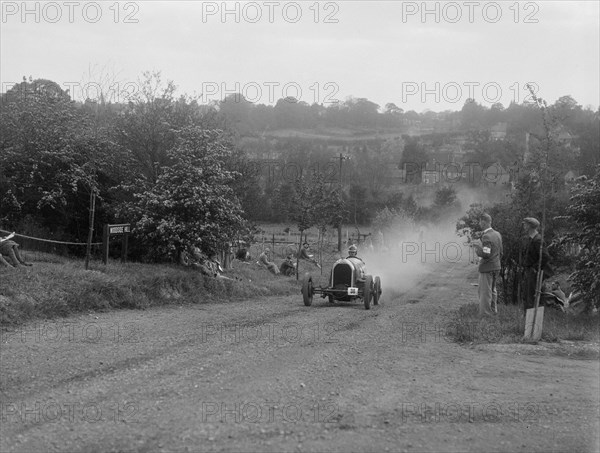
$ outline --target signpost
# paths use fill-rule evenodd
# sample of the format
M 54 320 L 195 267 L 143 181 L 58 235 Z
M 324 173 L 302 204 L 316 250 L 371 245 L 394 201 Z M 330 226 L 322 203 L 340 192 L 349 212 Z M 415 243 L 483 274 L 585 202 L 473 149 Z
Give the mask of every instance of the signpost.
M 130 224 L 105 224 L 103 232 L 103 263 L 107 264 L 108 260 L 109 250 L 109 239 L 111 235 L 120 235 L 122 247 L 121 248 L 121 262 L 125 262 L 127 257 L 128 237 L 130 233 L 131 229 Z

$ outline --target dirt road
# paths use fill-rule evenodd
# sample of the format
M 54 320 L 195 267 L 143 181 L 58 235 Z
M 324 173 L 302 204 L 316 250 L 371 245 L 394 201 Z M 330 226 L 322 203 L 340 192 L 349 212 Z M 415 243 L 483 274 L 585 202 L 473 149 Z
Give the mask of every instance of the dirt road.
M 476 301 L 476 268 L 465 263 L 440 263 L 408 290 L 391 295 L 384 292 L 382 305 L 367 311 L 359 304 L 330 304 L 319 298 L 311 308 L 302 306 L 301 296 L 216 304 L 212 303 L 80 316 L 62 321 L 37 323 L 12 332 L 3 332 L 1 355 L 1 452 L 67 451 L 446 451 L 557 451 L 598 451 L 599 363 L 595 360 L 578 360 L 545 352 L 544 346 L 505 347 L 457 345 L 447 338 L 448 316 L 462 304 Z

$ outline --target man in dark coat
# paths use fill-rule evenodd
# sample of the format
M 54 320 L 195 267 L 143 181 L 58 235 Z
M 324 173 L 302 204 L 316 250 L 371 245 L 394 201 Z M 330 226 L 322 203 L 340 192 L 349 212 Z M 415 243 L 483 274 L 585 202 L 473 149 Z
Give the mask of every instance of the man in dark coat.
M 535 295 L 538 272 L 538 267 L 540 255 L 540 248 L 542 255 L 542 263 L 543 279 L 553 276 L 553 272 L 549 264 L 550 258 L 545 245 L 542 245 L 542 238 L 538 230 L 540 223 L 536 218 L 528 217 L 523 220 L 522 226 L 526 232 L 523 259 L 524 277 L 523 281 L 524 299 L 524 310 L 534 308 L 535 302 Z
M 502 235 L 491 227 L 492 220 L 490 215 L 485 213 L 481 216 L 479 224 L 483 231 L 481 239 L 481 244 L 477 243 L 472 244 L 477 255 L 481 258 L 479 264 L 479 279 L 478 283 L 479 311 L 480 316 L 485 315 L 492 315 L 497 312 L 497 282 L 501 265 L 501 257 L 503 253 Z
M 293 255 L 289 255 L 285 258 L 287 259 L 281 263 L 280 268 L 280 273 L 285 276 L 291 276 L 295 274 L 296 269 L 295 264 L 293 261 Z

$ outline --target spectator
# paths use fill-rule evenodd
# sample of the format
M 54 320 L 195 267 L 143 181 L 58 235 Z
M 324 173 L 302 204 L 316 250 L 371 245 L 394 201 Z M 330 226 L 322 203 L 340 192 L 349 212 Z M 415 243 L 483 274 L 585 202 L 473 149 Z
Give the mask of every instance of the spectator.
M 25 261 L 22 257 L 20 253 L 19 246 L 16 242 L 12 241 L 13 236 L 14 238 L 15 233 L 14 232 L 3 238 L 0 238 L 0 264 L 4 265 L 8 264 L 14 267 L 19 267 L 19 265 L 32 266 L 32 264 Z
M 279 275 L 280 272 L 278 267 L 277 266 L 274 262 L 270 261 L 270 250 L 269 248 L 265 248 L 265 250 L 260 254 L 259 259 L 259 263 L 263 265 L 271 272 L 275 275 Z
M 542 281 L 554 275 L 554 273 L 549 263 L 550 257 L 538 231 L 540 223 L 536 218 L 528 217 L 523 220 L 522 225 L 527 234 L 525 245 L 523 265 L 524 276 L 523 280 L 524 296 L 524 308 L 525 312 L 529 309 L 535 307 L 535 297 L 538 272 L 538 268 L 541 250 Z
M 240 261 L 247 261 L 251 259 L 250 254 L 247 248 L 240 248 L 236 253 L 236 259 L 238 259 Z
M 309 245 L 306 241 L 300 251 L 300 258 L 310 262 L 312 263 L 319 268 L 321 268 L 321 267 L 317 261 L 313 258 L 313 255 L 309 254 Z
M 285 276 L 293 276 L 296 270 L 296 267 L 294 262 L 293 261 L 293 257 L 292 255 L 288 255 L 285 261 L 281 264 L 280 269 L 281 274 Z
M 235 279 L 223 275 L 224 271 L 220 263 L 217 258 L 217 254 L 212 252 L 208 259 L 205 263 L 209 268 L 213 274 L 214 277 L 220 279 L 233 280 Z
M 478 284 L 479 306 L 479 316 L 497 314 L 497 282 L 501 266 L 501 257 L 503 253 L 503 246 L 501 234 L 491 227 L 492 220 L 490 215 L 483 213 L 480 219 L 479 224 L 483 232 L 481 239 L 481 244 L 475 242 L 470 244 L 481 259 L 479 263 L 479 279 Z

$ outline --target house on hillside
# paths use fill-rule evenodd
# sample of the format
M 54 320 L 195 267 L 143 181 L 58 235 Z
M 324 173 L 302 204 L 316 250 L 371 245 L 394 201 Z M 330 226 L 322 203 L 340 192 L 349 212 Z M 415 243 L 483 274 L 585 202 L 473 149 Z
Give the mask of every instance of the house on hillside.
M 505 122 L 500 122 L 490 128 L 490 136 L 491 140 L 504 140 L 506 137 L 507 127 L 507 123 Z
M 447 162 L 453 162 L 460 161 L 465 156 L 466 152 L 459 144 L 451 143 L 442 145 L 435 153 L 439 156 L 439 160 Z
M 429 163 L 429 162 L 422 166 L 421 171 L 421 178 L 422 184 L 430 186 L 438 184 L 441 182 L 441 174 L 439 166 L 434 159 L 433 163 Z
M 573 142 L 575 138 L 572 134 L 563 127 L 560 127 L 557 132 L 557 136 L 556 139 L 558 143 L 566 147 L 567 148 L 572 149 L 573 147 Z
M 564 176 L 564 177 L 565 184 L 573 184 L 578 177 L 578 172 L 577 172 L 574 170 L 569 170 Z

